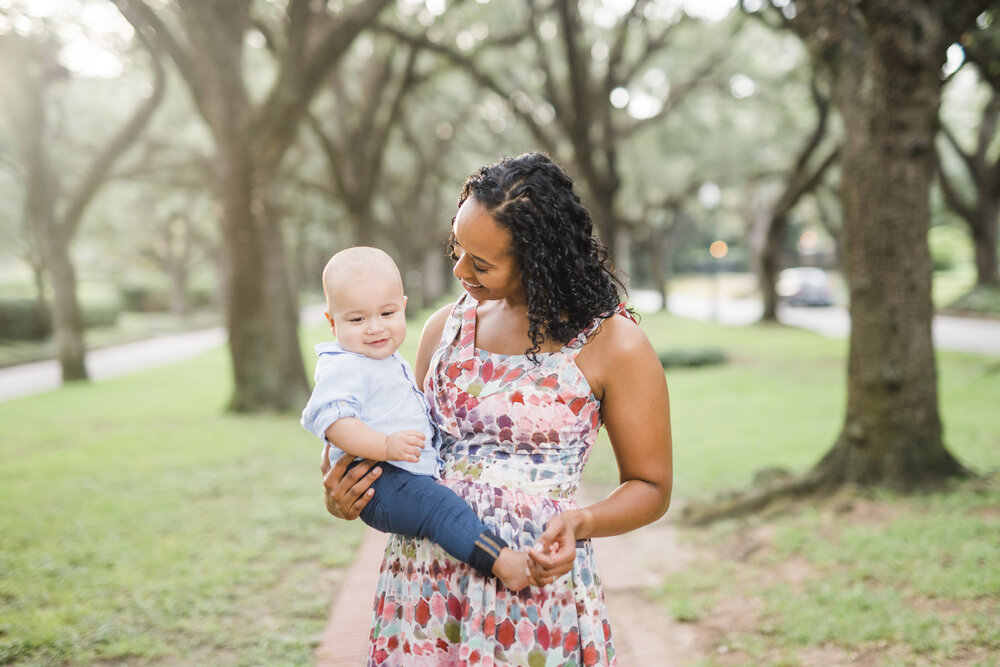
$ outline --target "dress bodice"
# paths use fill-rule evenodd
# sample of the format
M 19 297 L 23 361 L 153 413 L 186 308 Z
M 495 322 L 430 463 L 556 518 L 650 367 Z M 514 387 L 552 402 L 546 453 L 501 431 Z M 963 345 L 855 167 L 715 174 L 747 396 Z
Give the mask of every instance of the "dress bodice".
M 457 302 L 445 326 L 441 344 L 433 356 L 425 392 L 431 405 L 431 413 L 442 433 L 443 478 L 485 482 L 526 493 L 557 498 L 573 497 L 601 424 L 600 403 L 574 359 L 599 321 L 554 353 L 538 353 L 536 362 L 526 355 L 504 355 L 476 348 L 477 301 L 466 294 Z

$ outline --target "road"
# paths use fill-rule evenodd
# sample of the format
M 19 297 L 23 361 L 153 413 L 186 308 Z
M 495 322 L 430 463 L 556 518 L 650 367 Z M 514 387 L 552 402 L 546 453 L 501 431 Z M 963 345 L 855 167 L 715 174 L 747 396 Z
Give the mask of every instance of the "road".
M 156 336 L 145 340 L 93 350 L 87 354 L 86 364 L 91 380 L 98 381 L 111 378 L 149 368 L 187 359 L 222 345 L 227 341 L 226 331 L 221 326 L 197 331 Z M 56 389 L 61 385 L 61 370 L 55 359 L 0 369 L 0 402 Z M 314 324 L 323 319 L 324 304 L 314 304 L 301 308 L 300 321 L 304 326 Z
M 87 365 L 91 378 L 97 381 L 189 358 L 226 343 L 226 332 L 220 327 L 185 333 L 159 336 L 147 340 L 95 350 L 88 354 Z M 1000 320 L 984 320 L 944 316 L 936 316 L 933 323 L 935 347 L 1000 357 Z M 712 300 L 695 295 L 673 294 L 668 298 L 668 309 L 679 316 L 709 321 L 714 318 L 721 323 L 734 326 L 743 326 L 757 321 L 761 313 L 761 302 L 750 299 L 720 299 L 714 307 Z M 0 369 L 0 402 L 56 389 L 60 386 L 60 370 L 57 361 L 46 361 Z M 849 334 L 849 316 L 845 308 L 797 308 L 782 306 L 779 310 L 779 320 L 786 324 L 812 330 L 826 336 L 842 338 Z M 651 310 L 658 306 L 658 296 L 654 293 L 639 291 L 631 294 L 638 310 Z M 303 322 L 314 322 L 321 317 L 322 305 L 303 308 Z
M 1000 320 L 979 319 L 939 315 L 933 319 L 932 333 L 936 349 L 962 351 L 991 356 L 1000 356 Z M 679 316 L 707 321 L 712 319 L 714 310 L 716 320 L 724 324 L 736 326 L 746 325 L 757 321 L 763 311 L 760 301 L 753 299 L 719 299 L 715 309 L 712 300 L 694 295 L 673 294 L 668 297 L 668 309 Z M 836 338 L 846 337 L 850 331 L 850 316 L 844 307 L 809 308 L 780 305 L 778 312 L 778 320 L 785 324 L 811 330 L 826 336 Z

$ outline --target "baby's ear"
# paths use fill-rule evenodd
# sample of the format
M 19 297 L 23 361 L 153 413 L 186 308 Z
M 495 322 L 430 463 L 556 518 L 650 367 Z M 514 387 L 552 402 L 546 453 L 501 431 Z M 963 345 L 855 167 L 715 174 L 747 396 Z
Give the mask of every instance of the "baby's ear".
M 328 311 L 323 313 L 330 325 L 331 333 L 336 337 L 335 327 L 335 323 L 332 317 Z
M 405 294 L 403 297 L 403 310 L 405 311 L 406 306 L 408 299 L 408 298 Z

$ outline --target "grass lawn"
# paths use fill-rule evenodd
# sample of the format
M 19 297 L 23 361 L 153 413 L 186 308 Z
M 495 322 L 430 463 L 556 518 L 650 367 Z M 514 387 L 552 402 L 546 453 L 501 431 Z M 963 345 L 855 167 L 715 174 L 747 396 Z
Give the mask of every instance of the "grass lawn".
M 331 520 L 322 508 L 318 476 L 319 445 L 298 425 L 297 415 L 236 417 L 221 411 L 230 394 L 228 356 L 219 350 L 190 361 L 113 380 L 0 404 L 0 663 L 23 665 L 309 665 L 341 574 L 360 538 L 362 525 Z M 732 649 L 719 664 L 796 664 L 802 646 L 832 644 L 848 651 L 883 645 L 900 648 L 898 665 L 1000 651 L 1000 529 L 1000 494 L 994 479 L 959 485 L 949 492 L 916 497 L 865 496 L 842 514 L 824 505 L 783 516 L 720 524 L 704 530 L 685 529 L 685 540 L 714 556 L 683 577 L 667 577 L 656 592 L 675 616 L 695 623 L 717 612 L 719 603 L 736 594 L 752 594 L 759 602 L 753 626 L 737 626 L 718 642 Z M 748 486 L 756 470 L 774 465 L 804 471 L 832 444 L 842 419 L 845 343 L 782 327 L 729 328 L 649 314 L 643 323 L 657 347 L 718 347 L 726 350 L 730 364 L 668 372 L 672 398 L 677 498 L 709 497 L 727 488 Z M 948 444 L 971 468 L 984 473 L 1000 466 L 1000 368 L 997 361 L 968 355 L 940 355 L 941 400 Z M 601 441 L 586 474 L 595 485 L 615 482 L 614 462 L 606 441 Z M 748 559 L 727 558 L 726 548 L 751 536 L 766 543 Z M 793 582 L 761 575 L 797 562 L 808 575 Z M 308 369 L 313 368 L 311 344 L 329 337 L 319 325 L 302 333 Z M 413 318 L 404 356 L 412 360 L 423 317 Z M 850 520 L 859 507 L 867 509 L 862 520 Z
M 707 655 L 704 665 L 783 665 L 856 663 L 870 665 L 1000 665 L 1000 409 L 1000 360 L 973 355 L 938 353 L 940 404 L 948 447 L 982 479 L 953 484 L 948 490 L 908 497 L 849 490 L 837 498 L 808 504 L 791 513 L 720 523 L 706 529 L 682 528 L 682 541 L 697 551 L 697 570 L 666 576 L 654 594 L 676 619 L 693 625 Z M 658 349 L 721 348 L 731 360 L 727 365 L 667 371 L 671 394 L 675 468 L 675 499 L 708 498 L 729 489 L 750 487 L 756 470 L 777 466 L 799 473 L 811 467 L 834 442 L 844 416 L 846 342 L 780 326 L 725 327 L 652 314 L 642 322 Z M 614 461 L 605 442 L 595 453 L 586 478 L 597 484 L 614 483 Z

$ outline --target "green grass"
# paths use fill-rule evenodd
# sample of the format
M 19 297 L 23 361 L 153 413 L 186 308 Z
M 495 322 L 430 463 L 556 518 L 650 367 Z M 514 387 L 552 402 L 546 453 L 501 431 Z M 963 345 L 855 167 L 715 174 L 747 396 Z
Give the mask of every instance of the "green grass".
M 222 413 L 230 392 L 228 358 L 221 349 L 187 362 L 89 386 L 74 386 L 43 395 L 0 404 L 0 630 L 0 664 L 163 664 L 309 665 L 331 604 L 339 571 L 350 559 L 360 536 L 361 524 L 332 521 L 323 510 L 318 472 L 319 444 L 300 427 L 295 415 L 239 417 Z
M 943 352 L 938 354 L 940 408 L 948 447 L 982 479 L 955 483 L 945 490 L 916 496 L 899 496 L 853 490 L 831 501 L 815 503 L 788 514 L 720 523 L 708 529 L 683 529 L 683 543 L 695 544 L 703 555 L 695 570 L 667 576 L 654 594 L 676 620 L 693 624 L 723 612 L 727 600 L 745 598 L 760 601 L 758 615 L 714 640 L 727 657 L 707 664 L 804 664 L 798 652 L 826 645 L 846 656 L 867 651 L 879 665 L 902 664 L 997 664 L 1000 648 L 1000 426 L 1000 359 Z M 668 369 L 674 442 L 675 499 L 708 499 L 724 491 L 749 487 L 757 469 L 779 466 L 798 474 L 810 468 L 835 442 L 844 416 L 846 342 L 780 326 L 727 327 L 683 320 L 660 314 L 646 316 L 642 322 L 656 348 L 719 348 L 727 354 L 729 364 L 695 369 Z M 587 471 L 587 480 L 602 485 L 613 484 L 616 478 L 609 445 L 602 440 Z M 798 564 L 799 577 L 774 576 L 788 563 Z
M 795 473 L 807 470 L 832 446 L 842 426 L 846 397 L 846 340 L 830 339 L 814 333 L 780 325 L 732 327 L 687 320 L 661 313 L 644 315 L 642 325 L 656 349 L 721 349 L 729 362 L 697 368 L 668 368 L 674 450 L 675 495 L 687 499 L 707 499 L 725 490 L 750 486 L 755 472 L 766 467 L 784 467 Z M 1000 468 L 1000 385 L 1000 359 L 959 353 L 938 352 L 940 406 L 948 447 L 971 469 L 982 472 Z M 603 433 L 586 474 L 589 481 L 605 485 L 618 481 L 610 447 Z
M 846 342 L 778 325 L 732 328 L 686 320 L 662 314 L 644 315 L 642 324 L 656 349 L 719 349 L 730 359 L 726 364 L 694 368 L 668 368 L 674 446 L 674 491 L 678 497 L 693 499 L 710 497 L 725 489 L 747 487 L 757 469 L 778 466 L 800 471 L 814 463 L 835 439 L 843 415 Z M 588 480 L 609 485 L 617 481 L 617 471 L 604 433 L 586 474 Z

